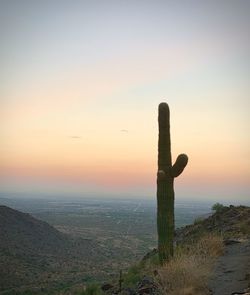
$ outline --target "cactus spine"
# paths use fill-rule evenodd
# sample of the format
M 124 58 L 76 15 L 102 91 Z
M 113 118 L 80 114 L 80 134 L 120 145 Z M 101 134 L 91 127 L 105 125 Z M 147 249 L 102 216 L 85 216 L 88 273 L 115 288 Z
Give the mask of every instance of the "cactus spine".
M 174 178 L 181 174 L 188 162 L 188 157 L 184 154 L 179 155 L 174 165 L 172 166 L 170 133 L 170 112 L 167 103 L 161 103 L 159 106 L 158 120 L 159 128 L 158 151 L 158 162 L 157 185 L 157 218 L 158 240 L 158 246 L 159 260 L 161 264 L 169 260 L 173 255 L 174 224 Z

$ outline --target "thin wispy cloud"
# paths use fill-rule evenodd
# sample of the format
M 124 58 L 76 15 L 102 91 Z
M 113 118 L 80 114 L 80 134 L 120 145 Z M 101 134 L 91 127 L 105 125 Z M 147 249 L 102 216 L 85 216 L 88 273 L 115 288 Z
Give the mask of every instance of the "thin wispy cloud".
M 69 136 L 69 138 L 74 139 L 81 139 L 83 137 L 79 136 Z

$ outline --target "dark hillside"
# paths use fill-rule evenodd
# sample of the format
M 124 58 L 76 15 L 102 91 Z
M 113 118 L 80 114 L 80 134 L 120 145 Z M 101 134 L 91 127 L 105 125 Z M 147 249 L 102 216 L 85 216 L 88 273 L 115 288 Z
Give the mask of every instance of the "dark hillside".
M 5 206 L 0 206 L 0 295 L 3 290 L 10 292 L 5 294 L 11 294 L 17 292 L 25 291 L 26 287 L 34 293 L 44 289 L 46 294 L 46 288 L 58 288 L 73 284 L 81 284 L 91 275 L 102 276 L 97 264 L 106 260 L 105 253 L 94 241 L 89 239 L 75 238 L 60 232 L 45 222 L 36 219 L 30 215 L 18 211 Z M 97 265 L 97 270 L 92 266 Z
M 45 222 L 36 219 L 29 214 L 23 213 L 5 206 L 0 206 L 0 234 L 1 242 L 0 247 L 1 251 L 10 251 L 12 255 L 21 252 L 25 252 L 36 253 L 49 254 L 64 251 L 68 241 L 65 235 L 64 235 L 51 226 Z

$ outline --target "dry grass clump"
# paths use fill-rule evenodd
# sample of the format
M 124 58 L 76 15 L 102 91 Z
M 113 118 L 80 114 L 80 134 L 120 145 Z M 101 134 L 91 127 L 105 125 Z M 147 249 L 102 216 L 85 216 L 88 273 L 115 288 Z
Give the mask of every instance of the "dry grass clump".
M 196 242 L 191 243 L 188 245 L 176 249 L 176 253 L 173 259 L 164 266 L 158 271 L 162 288 L 164 293 L 170 295 L 205 295 L 209 294 L 206 286 L 208 278 L 211 272 L 215 258 L 223 253 L 223 241 L 222 237 L 210 234 L 202 237 Z

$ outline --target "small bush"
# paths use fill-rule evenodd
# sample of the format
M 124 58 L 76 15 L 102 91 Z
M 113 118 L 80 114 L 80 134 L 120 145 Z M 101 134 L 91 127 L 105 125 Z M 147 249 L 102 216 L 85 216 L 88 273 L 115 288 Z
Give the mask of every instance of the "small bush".
M 244 235 L 250 235 L 250 225 L 248 221 L 248 223 L 245 221 L 241 221 L 243 222 L 239 223 L 239 231 Z
M 194 221 L 194 223 L 195 225 L 200 224 L 202 223 L 203 219 L 202 217 L 197 217 Z
M 138 263 L 130 268 L 126 274 L 124 275 L 123 280 L 124 284 L 127 286 L 132 286 L 140 280 L 143 272 L 142 270 L 144 269 L 144 264 L 142 263 Z
M 216 212 L 221 212 L 225 207 L 223 204 L 219 203 L 215 203 L 212 207 L 212 210 Z
M 99 286 L 97 285 L 93 285 L 95 284 L 87 286 L 85 290 L 80 292 L 79 295 L 102 295 L 103 293 Z
M 179 247 L 175 254 L 174 258 L 159 270 L 160 280 L 164 294 L 173 295 L 205 295 L 209 293 L 206 287 L 207 280 L 211 272 L 215 257 L 223 253 L 223 241 L 222 237 L 210 234 L 204 236 L 198 241 L 191 243 L 183 248 Z

